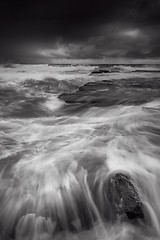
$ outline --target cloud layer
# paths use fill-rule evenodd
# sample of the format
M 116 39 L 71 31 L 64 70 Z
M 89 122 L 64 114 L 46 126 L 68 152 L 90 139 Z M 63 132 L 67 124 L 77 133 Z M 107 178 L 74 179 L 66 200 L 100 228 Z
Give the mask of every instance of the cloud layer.
M 102 0 L 97 1 L 91 0 L 86 1 L 82 0 L 75 1 L 71 0 L 53 1 L 48 0 L 32 1 L 24 3 L 17 1 L 11 3 L 7 0 L 2 2 L 0 13 L 1 36 L 0 41 L 0 60 L 5 61 L 9 60 L 21 62 L 50 62 L 56 59 L 88 59 L 120 58 L 155 59 L 160 58 L 160 0 L 133 0 L 129 1 L 125 0 L 110 0 L 106 1 Z

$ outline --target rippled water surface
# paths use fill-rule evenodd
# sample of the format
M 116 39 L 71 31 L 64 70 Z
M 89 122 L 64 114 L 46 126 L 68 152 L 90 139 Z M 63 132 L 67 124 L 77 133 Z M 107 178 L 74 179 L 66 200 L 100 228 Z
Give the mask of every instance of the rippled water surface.
M 160 208 L 159 203 L 160 193 L 160 87 L 159 66 L 111 66 L 58 66 L 36 65 L 16 65 L 8 68 L 1 66 L 0 71 L 0 196 L 0 239 L 31 240 L 72 239 L 77 240 L 81 239 L 98 240 L 160 240 Z M 139 204 L 140 208 L 135 215 L 135 204 Z M 99 68 L 108 70 L 99 72 Z

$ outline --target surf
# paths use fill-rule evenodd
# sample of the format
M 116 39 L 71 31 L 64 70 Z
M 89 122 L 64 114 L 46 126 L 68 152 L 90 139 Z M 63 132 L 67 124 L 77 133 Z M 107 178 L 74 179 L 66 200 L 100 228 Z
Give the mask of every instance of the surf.
M 10 114 L 0 118 L 1 133 L 1 158 L 0 163 L 1 167 L 0 180 L 0 236 L 2 240 L 14 239 L 18 240 L 41 239 L 45 240 L 52 239 L 81 239 L 86 238 L 92 240 L 107 239 L 112 240 L 127 239 L 151 239 L 158 240 L 160 236 L 159 226 L 160 218 L 159 200 L 160 196 L 159 185 L 159 175 L 160 169 L 159 156 L 160 124 L 159 126 L 160 107 L 159 98 L 139 104 L 123 103 L 107 106 L 95 105 L 95 101 L 88 107 L 81 103 L 68 104 L 60 99 L 55 93 L 52 94 L 38 88 L 37 92 L 45 95 L 45 100 L 38 106 L 43 112 L 37 116 L 31 114 L 29 117 Z M 8 105 L 7 109 L 12 109 L 12 105 Z M 23 99 L 19 98 L 20 104 Z

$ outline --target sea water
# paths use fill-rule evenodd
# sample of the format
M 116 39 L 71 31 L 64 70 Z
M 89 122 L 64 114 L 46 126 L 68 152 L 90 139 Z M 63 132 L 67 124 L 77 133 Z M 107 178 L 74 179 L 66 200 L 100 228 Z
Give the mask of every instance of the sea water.
M 78 240 L 84 239 L 95 240 L 137 240 L 160 239 L 160 147 L 160 80 L 159 75 L 160 65 L 105 65 L 101 66 L 79 65 L 74 66 L 68 65 L 14 65 L 9 67 L 1 66 L 0 81 L 0 196 L 0 239 L 31 240 L 71 239 Z M 111 210 L 106 203 L 107 199 L 106 183 L 109 176 L 117 172 L 121 172 L 129 175 L 134 182 L 144 208 L 144 220 L 132 221 L 118 214 L 113 219 Z M 106 81 L 113 82 L 115 87 L 97 87 Z M 94 74 L 95 69 L 109 70 Z M 72 101 L 68 102 L 64 100 L 73 95 Z M 87 86 L 85 91 L 78 90 L 83 86 Z M 92 90 L 88 89 L 88 83 L 92 83 Z M 97 95 L 102 101 L 97 101 Z

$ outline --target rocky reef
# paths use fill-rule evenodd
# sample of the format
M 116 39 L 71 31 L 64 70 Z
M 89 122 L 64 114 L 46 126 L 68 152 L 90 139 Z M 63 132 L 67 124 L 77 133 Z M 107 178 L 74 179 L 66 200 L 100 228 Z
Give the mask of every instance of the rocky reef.
M 80 87 L 77 91 L 69 93 L 63 93 L 58 97 L 67 103 L 78 107 L 83 105 L 83 108 L 94 107 L 104 107 L 120 105 L 138 105 L 146 103 L 160 97 L 160 79 L 153 79 L 153 81 L 147 81 L 147 79 L 137 79 L 133 78 L 128 80 L 127 79 L 115 80 L 106 80 L 94 82 L 90 82 Z

